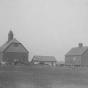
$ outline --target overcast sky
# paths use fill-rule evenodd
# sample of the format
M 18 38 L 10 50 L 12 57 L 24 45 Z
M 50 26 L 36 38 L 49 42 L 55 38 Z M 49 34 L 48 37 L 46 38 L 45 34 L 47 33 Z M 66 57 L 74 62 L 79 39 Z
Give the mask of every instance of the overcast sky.
M 65 57 L 63 56 L 73 47 L 77 47 L 79 42 L 81 42 L 85 45 L 83 46 L 88 46 L 88 0 L 0 0 L 0 46 L 7 41 L 8 37 L 8 33 L 10 29 L 13 31 L 14 35 L 14 37 L 18 40 L 28 49 L 29 53 L 29 59 L 30 61 L 33 56 L 34 55 L 50 55 L 55 56 L 57 60 L 64 60 Z

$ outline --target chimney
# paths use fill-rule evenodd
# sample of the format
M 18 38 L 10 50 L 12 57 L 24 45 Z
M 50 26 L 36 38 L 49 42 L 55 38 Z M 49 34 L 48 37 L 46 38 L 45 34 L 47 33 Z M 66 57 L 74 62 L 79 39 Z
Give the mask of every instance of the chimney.
M 78 47 L 82 48 L 80 47 L 83 47 L 83 45 L 84 44 L 80 43 L 79 42 Z

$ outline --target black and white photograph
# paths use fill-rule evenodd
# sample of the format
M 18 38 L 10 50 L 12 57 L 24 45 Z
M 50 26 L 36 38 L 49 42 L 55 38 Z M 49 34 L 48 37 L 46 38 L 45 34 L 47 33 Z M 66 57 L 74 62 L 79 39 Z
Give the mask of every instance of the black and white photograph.
M 0 0 L 0 88 L 88 88 L 88 0 Z

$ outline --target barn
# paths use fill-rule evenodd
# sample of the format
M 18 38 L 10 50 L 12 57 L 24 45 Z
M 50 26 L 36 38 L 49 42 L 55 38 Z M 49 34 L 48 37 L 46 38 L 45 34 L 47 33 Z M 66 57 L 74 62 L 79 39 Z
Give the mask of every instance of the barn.
M 31 62 L 33 62 L 35 64 L 41 63 L 53 66 L 55 65 L 57 61 L 54 56 L 39 56 L 35 55 L 32 60 Z
M 87 66 L 88 64 L 88 46 L 84 46 L 82 45 L 84 44 L 80 43 L 79 42 L 78 47 L 74 47 L 69 51 L 66 53 L 65 58 L 65 64 L 70 65 L 83 65 Z
M 16 38 L 13 38 L 13 33 L 10 29 L 8 36 L 8 41 L 5 41 L 7 42 L 3 44 L 0 48 L 0 62 L 10 62 L 11 63 L 17 60 L 21 62 L 25 62 L 24 63 L 28 62 L 28 56 L 29 52 L 27 50 L 23 45 L 23 44 L 19 42 Z

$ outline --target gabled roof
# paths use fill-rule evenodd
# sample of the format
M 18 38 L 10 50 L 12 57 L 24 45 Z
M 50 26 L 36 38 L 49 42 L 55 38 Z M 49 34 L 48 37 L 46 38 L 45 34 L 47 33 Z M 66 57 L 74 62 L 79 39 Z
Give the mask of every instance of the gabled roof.
M 57 61 L 54 56 L 37 56 L 37 55 L 33 57 L 32 61 L 44 61 L 48 62 L 51 61 L 56 62 Z
M 15 37 L 13 40 L 12 38 L 12 40 L 8 42 L 8 41 L 0 47 L 0 52 L 2 52 L 13 43 L 21 43 L 17 40 L 16 39 Z
M 67 53 L 65 56 L 76 55 L 82 55 L 88 48 L 88 46 L 84 46 L 86 47 L 75 47 L 73 48 L 68 52 Z

